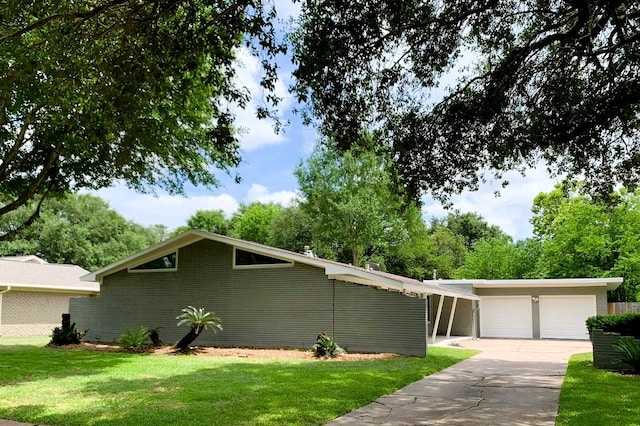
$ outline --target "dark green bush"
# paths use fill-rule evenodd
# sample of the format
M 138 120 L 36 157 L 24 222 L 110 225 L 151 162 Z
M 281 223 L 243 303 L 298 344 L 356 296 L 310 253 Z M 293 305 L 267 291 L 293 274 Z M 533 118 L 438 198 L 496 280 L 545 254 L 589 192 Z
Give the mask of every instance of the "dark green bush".
M 640 313 L 635 314 L 622 314 L 602 315 L 598 315 L 591 317 L 586 320 L 586 324 L 590 334 L 595 329 L 600 329 L 606 332 L 615 332 L 627 336 L 633 336 L 640 339 Z
M 338 345 L 333 339 L 323 332 L 317 336 L 317 343 L 312 347 L 312 351 L 315 357 L 322 358 L 330 357 L 333 358 L 345 353 L 346 351 Z
M 622 357 L 622 363 L 630 367 L 632 373 L 636 374 L 640 374 L 640 343 L 633 339 L 629 337 L 620 340 L 613 345 L 615 349 Z
M 50 345 L 60 345 L 79 344 L 85 333 L 76 329 L 75 323 L 71 324 L 71 315 L 65 312 L 62 316 L 62 320 L 61 327 L 55 327 L 52 332 Z
M 143 351 L 147 349 L 149 345 L 149 340 L 150 330 L 144 326 L 140 326 L 133 329 L 128 329 L 124 331 L 119 340 L 119 346 L 123 349 L 138 352 Z
M 50 344 L 56 345 L 60 345 L 79 344 L 84 334 L 75 328 L 75 323 L 67 327 L 55 327 L 52 332 Z

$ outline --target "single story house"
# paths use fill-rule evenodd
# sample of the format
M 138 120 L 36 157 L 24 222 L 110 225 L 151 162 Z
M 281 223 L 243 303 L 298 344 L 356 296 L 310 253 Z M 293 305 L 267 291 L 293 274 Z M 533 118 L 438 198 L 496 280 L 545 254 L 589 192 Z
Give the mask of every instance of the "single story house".
M 320 332 L 327 332 L 348 351 L 375 352 L 391 352 L 419 356 L 426 355 L 427 345 L 441 336 L 513 337 L 528 338 L 584 338 L 584 321 L 588 316 L 606 312 L 606 291 L 617 288 L 623 279 L 517 280 L 498 281 L 480 280 L 450 280 L 420 281 L 367 268 L 357 267 L 215 234 L 191 230 L 85 276 L 82 280 L 100 283 L 100 297 L 73 299 L 70 305 L 72 319 L 80 329 L 88 329 L 86 340 L 108 342 L 117 341 L 124 330 L 142 325 L 153 328 L 160 327 L 160 336 L 166 343 L 174 343 L 187 333 L 186 327 L 176 327 L 176 318 L 182 309 L 190 305 L 212 311 L 221 318 L 224 330 L 217 334 L 205 333 L 197 340 L 199 344 L 225 347 L 311 348 Z
M 471 316 L 471 302 L 479 300 L 477 295 L 378 271 L 357 267 L 215 234 L 191 230 L 83 277 L 87 281 L 100 283 L 100 296 L 96 298 L 73 299 L 70 308 L 71 318 L 81 330 L 88 329 L 86 340 L 111 342 L 117 340 L 126 329 L 142 325 L 150 328 L 161 327 L 160 336 L 166 343 L 174 343 L 187 333 L 187 327 L 176 327 L 176 316 L 189 305 L 215 312 L 221 319 L 224 329 L 217 334 L 206 332 L 198 338 L 197 344 L 226 347 L 295 348 L 310 349 L 320 332 L 326 332 L 349 351 L 376 352 L 391 352 L 419 356 L 426 355 L 429 318 L 429 296 L 453 297 L 467 302 Z
M 99 286 L 95 283 L 81 282 L 80 277 L 86 275 L 89 271 L 74 265 L 51 264 L 35 256 L 0 257 L 0 336 L 43 336 L 50 335 L 54 327 L 61 325 L 61 314 L 69 312 L 69 301 L 71 297 L 88 296 L 95 296 L 99 294 Z

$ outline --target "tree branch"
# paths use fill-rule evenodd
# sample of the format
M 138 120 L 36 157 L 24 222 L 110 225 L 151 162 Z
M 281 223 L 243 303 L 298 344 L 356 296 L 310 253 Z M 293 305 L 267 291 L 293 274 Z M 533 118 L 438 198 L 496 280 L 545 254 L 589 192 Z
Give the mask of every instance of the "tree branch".
M 59 157 L 60 153 L 60 148 L 56 147 L 51 153 L 46 163 L 42 166 L 42 170 L 39 174 L 23 192 L 13 201 L 0 208 L 0 216 L 1 216 L 11 211 L 15 210 L 24 205 L 33 198 L 42 183 L 51 172 L 56 161 Z
M 30 226 L 40 217 L 41 207 L 45 199 L 51 188 L 50 184 L 40 199 L 37 205 L 35 210 L 25 222 L 10 231 L 0 235 L 0 241 L 7 241 L 18 235 L 21 231 Z
M 10 163 L 15 159 L 19 152 L 21 147 L 25 145 L 26 139 L 25 137 L 30 125 L 35 121 L 35 115 L 41 106 L 36 105 L 27 114 L 23 120 L 19 134 L 17 136 L 13 145 L 5 157 L 0 165 L 0 181 L 2 181 L 6 178 Z
M 95 8 L 85 12 L 71 12 L 52 15 L 42 19 L 4 36 L 0 37 L 0 44 L 10 39 L 16 38 L 28 33 L 29 32 L 42 27 L 55 20 L 68 19 L 78 19 L 87 20 L 100 14 L 115 6 L 121 5 L 126 3 L 130 0 L 112 0 L 112 1 L 96 7 Z M 144 2 L 146 0 L 140 0 Z

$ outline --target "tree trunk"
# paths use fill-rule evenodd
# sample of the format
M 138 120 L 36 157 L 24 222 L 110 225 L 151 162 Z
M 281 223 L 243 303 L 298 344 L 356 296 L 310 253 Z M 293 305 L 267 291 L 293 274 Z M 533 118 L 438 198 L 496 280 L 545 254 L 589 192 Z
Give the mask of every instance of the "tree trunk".
M 188 349 L 189 345 L 199 336 L 202 330 L 202 327 L 194 327 L 192 326 L 190 330 L 176 345 L 177 348 L 182 349 Z

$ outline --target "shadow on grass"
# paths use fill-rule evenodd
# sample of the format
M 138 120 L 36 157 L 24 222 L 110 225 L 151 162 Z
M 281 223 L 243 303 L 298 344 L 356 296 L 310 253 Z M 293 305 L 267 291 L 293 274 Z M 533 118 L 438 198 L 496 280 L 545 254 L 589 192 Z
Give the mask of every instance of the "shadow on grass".
M 38 397 L 7 409 L 0 409 L 0 416 L 54 425 L 136 425 L 179 424 L 183 425 L 222 424 L 321 424 L 460 360 L 454 357 L 408 358 L 343 362 L 311 361 L 240 361 L 236 359 L 190 358 L 170 356 L 137 356 L 141 367 L 136 366 L 136 373 L 129 376 L 115 378 L 109 375 L 95 376 L 73 389 L 59 389 L 68 400 L 54 400 L 45 412 L 38 409 Z M 89 363 L 88 370 L 106 368 L 127 361 L 128 355 L 98 353 L 94 359 L 91 353 L 60 351 L 72 355 L 71 366 L 64 368 L 79 374 L 85 363 Z M 179 375 L 174 372 L 190 370 Z
M 105 369 L 114 367 L 129 360 L 132 355 L 121 353 L 109 353 L 74 350 L 58 349 L 28 345 L 1 345 L 0 350 L 0 386 L 10 384 L 15 385 L 24 382 L 29 382 L 44 378 L 63 378 L 71 376 L 97 374 Z

